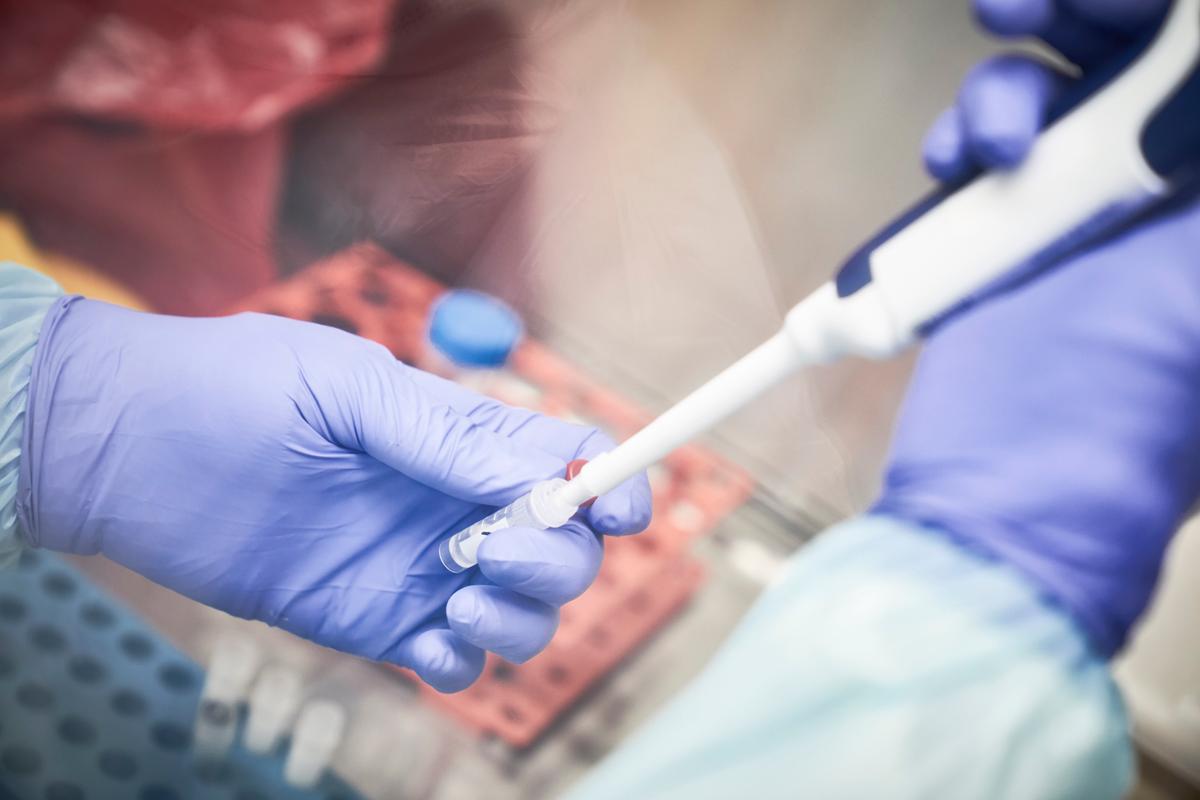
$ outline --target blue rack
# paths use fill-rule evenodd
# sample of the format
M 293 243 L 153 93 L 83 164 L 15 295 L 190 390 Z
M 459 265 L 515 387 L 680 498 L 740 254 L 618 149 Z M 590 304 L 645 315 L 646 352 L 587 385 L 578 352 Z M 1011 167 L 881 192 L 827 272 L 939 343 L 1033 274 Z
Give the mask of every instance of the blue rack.
M 236 746 L 219 766 L 196 761 L 191 750 L 192 729 L 203 681 L 203 670 L 69 564 L 46 553 L 25 552 L 17 568 L 0 571 L 0 800 L 351 800 L 361 800 L 359 793 L 329 772 L 312 791 L 288 786 L 282 778 L 284 748 L 266 758 Z

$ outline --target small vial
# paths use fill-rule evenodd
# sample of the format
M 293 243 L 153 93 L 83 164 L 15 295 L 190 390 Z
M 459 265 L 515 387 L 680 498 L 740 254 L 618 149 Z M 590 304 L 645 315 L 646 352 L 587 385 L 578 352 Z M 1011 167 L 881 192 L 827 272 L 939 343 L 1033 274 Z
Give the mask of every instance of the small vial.
M 301 680 L 298 671 L 284 665 L 272 664 L 263 668 L 250 693 L 247 718 L 244 734 L 244 745 L 249 751 L 262 755 L 273 752 L 294 716 L 301 699 Z
M 562 500 L 558 491 L 568 483 L 563 478 L 555 478 L 536 484 L 529 493 L 443 541 L 439 547 L 439 555 L 443 564 L 450 572 L 459 573 L 478 564 L 477 550 L 487 536 L 497 531 L 513 527 L 524 527 L 542 530 L 563 525 L 576 513 L 578 507 Z
M 208 763 L 219 763 L 225 759 L 234 742 L 237 722 L 237 702 L 227 697 L 202 696 L 198 708 L 193 735 L 194 751 L 198 760 Z
M 216 644 L 213 650 L 205 680 L 205 692 L 213 692 L 224 695 L 230 695 L 238 699 L 243 698 L 260 664 L 260 655 L 258 647 L 247 636 L 223 636 Z
M 300 714 L 291 742 L 284 768 L 284 779 L 290 785 L 301 788 L 311 788 L 317 784 L 330 762 L 342 739 L 346 721 L 345 711 L 338 704 L 327 700 L 314 700 L 305 705 Z
M 250 640 L 244 637 L 225 637 L 218 642 L 213 652 L 198 707 L 193 736 L 195 754 L 201 761 L 216 762 L 222 761 L 233 744 L 236 736 L 238 704 L 244 697 L 259 663 L 259 651 Z

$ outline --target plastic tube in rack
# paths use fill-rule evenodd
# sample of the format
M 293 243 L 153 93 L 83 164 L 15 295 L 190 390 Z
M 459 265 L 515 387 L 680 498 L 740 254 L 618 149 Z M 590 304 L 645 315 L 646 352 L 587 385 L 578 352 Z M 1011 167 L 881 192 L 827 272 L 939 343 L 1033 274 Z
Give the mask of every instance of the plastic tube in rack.
M 284 767 L 284 778 L 288 784 L 302 788 L 310 788 L 317 785 L 342 740 L 347 716 L 341 706 L 329 700 L 314 700 L 305 705 L 298 719 Z
M 244 637 L 224 637 L 215 646 L 201 695 L 193 730 L 193 746 L 196 757 L 203 761 L 221 761 L 233 745 L 236 734 L 238 704 L 243 698 L 259 664 L 259 651 L 249 639 Z
M 247 750 L 262 755 L 269 754 L 275 750 L 284 732 L 292 721 L 301 699 L 301 681 L 299 673 L 293 668 L 279 664 L 272 664 L 264 667 L 250 692 L 247 718 L 244 734 L 244 744 Z
M 439 555 L 443 564 L 449 572 L 459 573 L 478 564 L 478 549 L 487 536 L 497 531 L 514 527 L 545 529 L 564 525 L 576 512 L 581 504 L 564 503 L 561 498 L 561 490 L 568 484 L 564 478 L 555 478 L 536 484 L 529 493 L 443 541 L 439 547 Z

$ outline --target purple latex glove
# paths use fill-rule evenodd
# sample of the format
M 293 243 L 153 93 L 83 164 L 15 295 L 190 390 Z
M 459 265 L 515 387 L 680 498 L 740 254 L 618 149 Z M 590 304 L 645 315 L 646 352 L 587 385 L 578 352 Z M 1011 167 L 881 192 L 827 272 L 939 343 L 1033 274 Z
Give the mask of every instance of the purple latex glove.
M 1068 609 L 1087 630 L 1098 651 L 1108 656 L 1118 650 L 1149 601 L 1169 538 L 1200 492 L 1200 210 L 1192 197 L 1079 255 L 1037 279 L 952 318 L 934 333 L 921 356 L 898 425 L 878 512 L 940 527 L 964 545 L 1012 564 Z M 976 167 L 1012 164 L 1024 156 L 1064 80 L 1027 61 L 1012 58 L 987 63 L 969 76 L 956 107 L 934 127 L 925 152 L 934 175 L 952 179 Z M 1101 60 L 1100 41 L 1116 47 L 1166 5 L 1148 0 L 1050 2 L 979 0 L 979 15 L 997 31 L 1039 33 L 1077 48 L 1067 53 L 1078 61 Z
M 1044 62 L 1028 56 L 1007 54 L 988 59 L 971 71 L 965 79 L 955 105 L 942 114 L 928 132 L 923 148 L 926 167 L 939 181 L 958 181 L 981 169 L 1010 168 L 1022 162 L 1055 100 L 1073 80 Z M 1003 37 L 1036 36 L 1076 65 L 1082 77 L 1126 48 L 1164 16 L 1170 0 L 974 0 L 976 15 L 988 30 Z
M 436 547 L 443 538 L 524 493 L 537 481 L 562 474 L 569 459 L 594 456 L 613 445 L 603 434 L 493 401 L 399 363 L 381 346 L 331 328 L 253 313 L 215 319 L 188 319 L 138 313 L 79 298 L 65 298 L 47 316 L 32 371 L 18 502 L 23 536 L 33 545 L 82 554 L 100 553 L 189 597 L 242 617 L 258 619 L 334 648 L 411 667 L 428 683 L 444 691 L 460 690 L 479 676 L 487 649 L 518 663 L 541 651 L 555 631 L 559 606 L 583 592 L 597 573 L 603 552 L 599 535 L 640 531 L 650 519 L 650 490 L 642 476 L 599 499 L 586 514 L 555 531 L 511 529 L 490 537 L 480 550 L 480 569 L 454 576 L 440 564 Z

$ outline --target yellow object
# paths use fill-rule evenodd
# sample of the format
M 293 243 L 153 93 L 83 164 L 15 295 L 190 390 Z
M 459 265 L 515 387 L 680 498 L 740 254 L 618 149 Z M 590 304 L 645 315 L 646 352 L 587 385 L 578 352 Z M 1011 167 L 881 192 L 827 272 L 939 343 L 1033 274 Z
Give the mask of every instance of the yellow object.
M 39 250 L 28 240 L 21 225 L 13 216 L 0 213 L 0 261 L 12 261 L 39 271 L 53 279 L 68 293 L 81 295 L 138 310 L 149 310 L 148 304 L 132 292 L 88 266 L 79 263 L 65 257 Z

